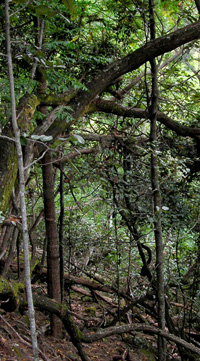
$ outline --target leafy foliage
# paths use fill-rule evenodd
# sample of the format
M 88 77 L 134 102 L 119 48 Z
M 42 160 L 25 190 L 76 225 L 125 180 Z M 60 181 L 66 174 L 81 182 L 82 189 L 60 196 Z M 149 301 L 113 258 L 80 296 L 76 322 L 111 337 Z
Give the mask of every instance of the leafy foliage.
M 133 71 L 118 78 L 93 99 L 83 105 L 78 116 L 74 117 L 79 108 L 78 97 L 81 93 L 84 99 L 91 96 L 87 86 L 103 69 L 137 49 L 142 48 L 150 39 L 148 1 L 67 0 L 50 2 L 45 0 L 28 2 L 18 0 L 10 2 L 12 47 L 14 67 L 16 99 L 21 113 L 21 100 L 29 94 L 36 94 L 42 101 L 30 118 L 29 111 L 25 113 L 27 131 L 20 136 L 26 157 L 30 145 L 34 142 L 40 146 L 45 142 L 45 148 L 38 148 L 38 153 L 33 153 L 40 159 L 43 150 L 51 149 L 55 170 L 55 194 L 57 221 L 59 226 L 61 192 L 60 171 L 64 178 L 64 222 L 63 243 L 65 268 L 70 272 L 87 271 L 94 275 L 98 273 L 103 275 L 105 281 L 119 288 L 126 286 L 129 295 L 140 295 L 151 286 L 145 278 L 142 282 L 140 272 L 143 264 L 138 252 L 138 242 L 142 242 L 150 248 L 153 258 L 150 267 L 153 277 L 156 271 L 154 229 L 155 219 L 151 181 L 151 156 L 149 110 L 152 75 L 148 63 Z M 182 294 L 176 298 L 178 303 L 189 299 L 191 310 L 199 295 L 198 274 L 193 271 L 193 267 L 199 264 L 199 151 L 199 136 L 180 135 L 180 129 L 199 128 L 199 44 L 196 40 L 158 58 L 159 112 L 166 115 L 165 121 L 158 117 L 157 135 L 155 156 L 159 167 L 159 178 L 162 201 L 161 221 L 165 244 L 165 265 L 166 285 L 172 300 L 180 289 Z M 197 20 L 198 16 L 194 1 L 156 1 L 155 2 L 156 36 L 162 36 Z M 43 208 L 42 179 L 40 167 L 32 158 L 32 168 L 27 183 L 27 202 L 30 218 L 30 230 L 35 221 L 35 216 L 41 214 Z M 0 98 L 1 127 L 5 133 L 9 126 L 10 100 L 6 67 L 6 56 L 0 58 L 1 71 L 0 80 L 2 87 Z M 45 247 L 45 227 L 43 219 L 33 234 L 32 241 L 34 245 L 41 248 Z M 0 53 L 5 56 L 4 36 L 0 34 Z M 3 5 L 0 9 L 1 31 L 5 30 Z M 177 328 L 188 327 L 189 321 L 183 318 Z M 98 100 L 104 101 L 109 110 L 98 108 Z M 85 257 L 90 250 L 88 263 L 84 264 Z M 115 106 L 122 110 L 117 112 Z M 186 283 L 188 271 L 190 276 Z

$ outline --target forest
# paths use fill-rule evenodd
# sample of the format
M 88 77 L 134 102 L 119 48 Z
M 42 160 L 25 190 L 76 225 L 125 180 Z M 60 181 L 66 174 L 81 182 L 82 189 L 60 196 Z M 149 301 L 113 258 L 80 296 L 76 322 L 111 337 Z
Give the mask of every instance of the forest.
M 0 85 L 0 346 L 0 359 L 7 361 L 18 360 L 113 361 L 117 360 L 142 361 L 200 361 L 200 194 L 199 190 L 200 162 L 200 41 L 200 0 L 54 0 L 6 0 L 0 2 Z

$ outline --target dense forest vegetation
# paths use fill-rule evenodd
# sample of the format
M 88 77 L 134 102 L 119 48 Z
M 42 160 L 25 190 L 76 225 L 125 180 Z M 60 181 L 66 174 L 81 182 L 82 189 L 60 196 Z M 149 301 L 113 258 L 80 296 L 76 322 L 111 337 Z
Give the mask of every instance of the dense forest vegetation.
M 28 305 L 33 360 L 48 359 L 37 344 L 38 324 L 35 320 L 35 313 L 41 312 L 48 316 L 51 335 L 58 340 L 68 334 L 82 361 L 94 360 L 85 345 L 117 334 L 126 341 L 130 350 L 109 360 L 132 360 L 131 351 L 136 346 L 149 352 L 148 360 L 173 360 L 194 361 L 200 359 L 200 291 L 199 287 L 200 275 L 200 199 L 199 186 L 200 164 L 200 113 L 199 109 L 200 87 L 199 47 L 200 29 L 200 0 L 135 0 L 64 0 L 60 1 L 32 0 L 7 1 L 0 3 L 1 32 L 0 37 L 0 81 L 1 85 L 0 100 L 0 221 L 0 286 L 1 322 L 12 313 L 25 313 Z M 80 313 L 73 311 L 73 303 L 79 296 Z M 98 306 L 101 310 L 100 316 L 95 315 Z M 67 355 L 63 360 L 74 360 Z

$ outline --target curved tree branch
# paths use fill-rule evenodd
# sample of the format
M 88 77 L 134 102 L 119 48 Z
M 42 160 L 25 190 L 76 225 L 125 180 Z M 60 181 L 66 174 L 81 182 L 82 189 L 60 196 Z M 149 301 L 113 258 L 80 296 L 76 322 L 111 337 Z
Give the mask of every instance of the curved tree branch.
M 94 113 L 96 111 L 102 112 L 110 114 L 114 114 L 120 116 L 134 118 L 140 118 L 138 119 L 144 118 L 149 119 L 149 115 L 148 111 L 143 109 L 137 108 L 132 108 L 124 107 L 120 105 L 114 103 L 113 101 L 105 100 L 101 98 L 96 98 L 93 102 L 90 109 L 90 113 Z M 195 128 L 183 125 L 174 120 L 158 110 L 157 117 L 158 121 L 163 124 L 169 129 L 173 131 L 178 135 L 185 137 L 189 136 L 190 137 L 196 139 L 200 139 L 200 128 Z
M 34 300 L 36 307 L 42 310 L 48 311 L 55 314 L 62 319 L 65 328 L 69 333 L 71 337 L 72 341 L 77 348 L 77 339 L 80 347 L 80 341 L 87 343 L 91 343 L 99 340 L 105 337 L 108 337 L 112 335 L 127 333 L 132 331 L 137 332 L 145 332 L 151 334 L 155 334 L 160 335 L 169 340 L 174 342 L 178 345 L 182 346 L 188 350 L 199 355 L 200 355 L 200 349 L 190 343 L 187 342 L 181 338 L 152 326 L 137 324 L 109 327 L 105 329 L 101 329 L 97 332 L 89 334 L 87 333 L 82 333 L 79 329 L 79 331 L 66 307 L 67 306 L 62 306 L 55 301 L 48 298 L 42 295 L 38 296 L 34 294 Z
M 34 134 L 45 134 L 52 135 L 54 139 L 64 132 L 69 132 L 71 125 L 83 115 L 90 111 L 90 104 L 96 97 L 99 94 L 114 81 L 121 76 L 138 68 L 150 60 L 173 50 L 183 45 L 200 38 L 200 19 L 198 21 L 157 39 L 151 41 L 125 57 L 111 64 L 97 75 L 92 81 L 86 84 L 88 90 L 82 90 L 78 93 L 71 91 L 66 97 L 63 104 L 59 106 L 50 113 L 43 125 L 36 129 Z M 0 188 L 0 203 L 2 211 L 5 212 L 17 175 L 17 164 L 14 146 L 12 144 L 7 150 L 7 144 L 1 138 L 0 143 L 0 149 L 3 155 L 3 161 L 0 165 L 0 173 L 1 177 Z M 32 118 L 36 107 L 42 100 L 35 96 L 29 96 L 27 100 L 25 96 L 25 106 L 22 106 L 22 110 L 19 114 L 19 125 L 22 131 L 27 124 L 27 119 Z M 71 108 L 68 119 L 58 119 L 58 113 L 65 103 Z M 9 131 L 2 134 L 6 136 L 10 135 Z M 27 106 L 27 102 L 31 100 L 31 104 Z M 6 197 L 3 195 L 6 191 Z M 12 167 L 9 166 L 12 162 Z
M 200 20 L 196 22 L 169 34 L 151 41 L 144 45 L 125 57 L 111 64 L 97 75 L 92 81 L 86 84 L 87 90 L 80 91 L 67 105 L 72 109 L 71 119 L 67 122 L 66 119 L 60 120 L 56 119 L 50 127 L 47 133 L 55 138 L 57 136 L 72 125 L 75 121 L 88 112 L 90 104 L 96 97 L 99 94 L 114 81 L 121 76 L 127 73 L 137 69 L 148 61 L 173 50 L 187 43 L 195 40 L 200 37 Z

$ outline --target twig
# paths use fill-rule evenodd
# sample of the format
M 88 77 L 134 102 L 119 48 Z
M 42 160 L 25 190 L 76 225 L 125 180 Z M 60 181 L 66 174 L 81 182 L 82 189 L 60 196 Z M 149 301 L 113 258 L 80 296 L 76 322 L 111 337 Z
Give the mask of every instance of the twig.
M 15 139 L 13 138 L 11 138 L 7 136 L 1 135 L 0 138 L 5 139 L 9 141 L 15 142 Z

